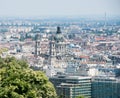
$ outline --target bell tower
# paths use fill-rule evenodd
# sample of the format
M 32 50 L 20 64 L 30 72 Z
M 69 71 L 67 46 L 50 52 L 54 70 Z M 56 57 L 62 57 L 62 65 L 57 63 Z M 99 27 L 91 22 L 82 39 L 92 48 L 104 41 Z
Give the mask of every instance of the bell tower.
M 35 56 L 40 56 L 41 52 L 41 38 L 40 34 L 37 34 L 36 36 L 35 49 Z
M 56 46 L 55 48 L 56 44 L 55 46 L 54 36 L 51 37 L 50 46 L 50 55 L 51 57 L 55 57 L 56 55 Z

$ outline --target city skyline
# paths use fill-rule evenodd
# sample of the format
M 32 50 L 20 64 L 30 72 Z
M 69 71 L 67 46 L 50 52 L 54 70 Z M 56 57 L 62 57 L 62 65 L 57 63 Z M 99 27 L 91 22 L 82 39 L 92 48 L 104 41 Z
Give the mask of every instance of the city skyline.
M 119 0 L 89 0 L 91 1 L 85 0 L 52 0 L 19 0 L 20 1 L 13 0 L 7 1 L 9 0 L 0 0 L 0 16 L 8 16 L 26 17 L 43 16 L 79 16 L 83 15 L 85 16 L 99 15 L 104 16 L 105 13 L 107 13 L 107 16 L 113 16 L 111 15 L 117 16 L 115 15 L 120 16 L 119 10 L 119 6 L 120 2 Z

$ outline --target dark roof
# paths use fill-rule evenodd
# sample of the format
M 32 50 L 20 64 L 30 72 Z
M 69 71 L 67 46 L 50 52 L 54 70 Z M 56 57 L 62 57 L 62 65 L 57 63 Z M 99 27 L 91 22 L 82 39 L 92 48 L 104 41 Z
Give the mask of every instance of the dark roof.
M 56 34 L 61 34 L 62 33 L 59 26 L 58 25 Z

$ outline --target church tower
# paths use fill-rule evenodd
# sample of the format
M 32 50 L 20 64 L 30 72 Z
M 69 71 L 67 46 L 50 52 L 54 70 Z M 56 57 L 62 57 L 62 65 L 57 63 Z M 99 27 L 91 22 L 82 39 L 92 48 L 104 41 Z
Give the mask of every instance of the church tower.
M 41 52 L 41 38 L 40 34 L 37 34 L 36 36 L 35 49 L 35 56 L 40 56 Z
M 50 46 L 50 55 L 51 57 L 55 57 L 56 55 L 56 50 L 55 45 L 54 36 L 51 37 Z

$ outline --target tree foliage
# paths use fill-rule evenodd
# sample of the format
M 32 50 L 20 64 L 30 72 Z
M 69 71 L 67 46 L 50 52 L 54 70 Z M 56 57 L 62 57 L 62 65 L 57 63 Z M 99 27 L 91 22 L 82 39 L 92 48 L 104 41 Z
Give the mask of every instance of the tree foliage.
M 0 58 L 0 98 L 56 98 L 56 94 L 55 90 L 53 86 L 46 76 L 45 76 L 43 72 L 39 71 L 34 71 L 28 67 L 27 63 L 24 61 L 17 60 L 13 57 L 9 58 L 5 58 L 5 59 Z
M 0 48 L 0 54 L 4 53 L 2 52 L 7 52 L 9 50 L 6 48 Z
M 81 96 L 77 96 L 76 98 L 84 98 L 86 97 L 79 95 Z

